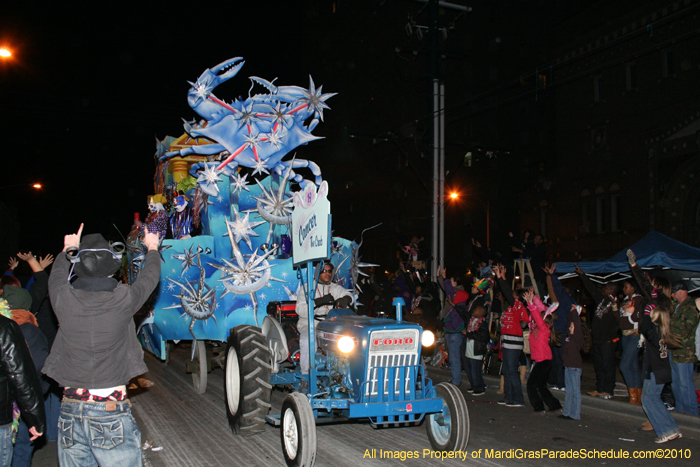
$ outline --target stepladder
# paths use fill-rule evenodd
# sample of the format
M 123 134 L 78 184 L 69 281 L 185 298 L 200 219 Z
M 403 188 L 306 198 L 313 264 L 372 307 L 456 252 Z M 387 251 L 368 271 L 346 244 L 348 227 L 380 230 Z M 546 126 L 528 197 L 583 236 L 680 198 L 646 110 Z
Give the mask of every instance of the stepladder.
M 514 260 L 514 268 L 513 289 L 515 286 L 516 282 L 520 282 L 520 285 L 524 288 L 528 284 L 532 286 L 537 296 L 541 297 L 529 258 L 519 258 Z M 527 278 L 529 278 L 529 284 L 528 283 Z

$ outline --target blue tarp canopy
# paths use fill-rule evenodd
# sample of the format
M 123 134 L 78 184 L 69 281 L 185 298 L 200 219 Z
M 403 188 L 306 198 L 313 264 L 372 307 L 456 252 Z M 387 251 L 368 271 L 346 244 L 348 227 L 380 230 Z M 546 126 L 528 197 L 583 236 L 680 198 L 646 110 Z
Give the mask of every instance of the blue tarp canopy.
M 665 268 L 700 272 L 700 249 L 682 243 L 656 231 L 652 231 L 639 241 L 606 260 L 598 262 L 581 262 L 577 263 L 585 273 L 601 274 L 617 272 L 630 272 L 626 254 L 628 248 L 636 254 L 637 262 L 642 268 L 660 267 Z M 574 262 L 558 262 L 556 273 L 574 273 Z
M 645 269 L 659 268 L 665 270 L 660 273 L 670 280 L 686 280 L 691 290 L 697 288 L 700 284 L 700 249 L 682 243 L 656 231 L 652 231 L 640 240 L 607 260 L 596 262 L 576 262 L 586 274 L 598 276 L 599 281 L 606 280 L 615 280 L 616 273 L 623 275 L 616 278 L 629 277 L 630 272 L 626 254 L 628 248 L 635 253 L 639 265 Z M 574 262 L 557 262 L 556 273 L 566 275 L 574 273 Z

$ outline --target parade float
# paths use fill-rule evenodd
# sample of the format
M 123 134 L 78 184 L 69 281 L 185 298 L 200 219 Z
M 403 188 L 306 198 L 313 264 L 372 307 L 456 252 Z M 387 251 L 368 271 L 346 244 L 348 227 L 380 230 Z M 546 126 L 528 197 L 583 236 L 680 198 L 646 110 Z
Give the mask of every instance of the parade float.
M 210 347 L 224 348 L 214 360 L 225 370 L 225 404 L 233 434 L 252 435 L 264 430 L 266 423 L 279 426 L 282 446 L 287 465 L 313 465 L 316 453 L 315 424 L 360 418 L 379 426 L 421 422 L 425 416 L 428 435 L 434 450 L 465 450 L 470 435 L 467 405 L 458 389 L 446 382 L 434 387 L 420 363 L 421 347 L 434 336 L 415 324 L 402 322 L 401 303 L 396 303 L 396 320 L 362 317 L 347 309 L 335 309 L 318 327 L 319 352 L 311 352 L 309 374 L 300 373 L 298 352 L 293 346 L 296 318 L 294 308 L 299 290 L 315 290 L 314 262 L 330 261 L 334 266 L 334 281 L 354 293 L 362 264 L 357 243 L 331 236 L 329 187 L 316 163 L 293 156 L 293 150 L 318 138 L 311 133 L 322 119 L 330 96 L 309 77 L 309 87 L 279 86 L 259 77 L 248 78 L 262 92 L 229 103 L 214 96 L 215 87 L 237 75 L 244 63 L 237 57 L 205 71 L 188 91 L 188 103 L 201 119 L 184 122 L 185 132 L 180 138 L 167 137 L 157 143 L 155 193 L 148 198 L 149 213 L 142 226 L 138 221 L 127 239 L 129 281 L 136 277 L 146 256 L 138 237 L 144 229 L 160 233 L 161 280 L 148 315 L 137 331 L 143 347 L 165 361 L 172 342 L 192 341 L 190 369 L 196 391 L 203 394 L 211 364 Z M 280 415 L 269 415 L 272 387 L 287 391 Z M 313 294 L 305 293 L 310 311 L 314 309 Z M 309 342 L 316 342 L 314 326 L 309 326 Z

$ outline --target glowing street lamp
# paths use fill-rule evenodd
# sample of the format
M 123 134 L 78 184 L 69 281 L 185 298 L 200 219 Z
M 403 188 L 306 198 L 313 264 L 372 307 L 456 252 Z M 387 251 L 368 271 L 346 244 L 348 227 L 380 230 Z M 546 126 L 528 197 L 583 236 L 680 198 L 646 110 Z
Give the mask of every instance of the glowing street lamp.
M 12 53 L 6 48 L 0 48 L 0 57 L 6 58 L 11 57 Z
M 18 183 L 20 184 L 15 184 L 7 186 L 2 186 L 1 185 L 0 190 L 2 190 L 19 187 L 31 187 L 35 189 L 36 190 L 41 190 L 44 186 L 40 183 Z

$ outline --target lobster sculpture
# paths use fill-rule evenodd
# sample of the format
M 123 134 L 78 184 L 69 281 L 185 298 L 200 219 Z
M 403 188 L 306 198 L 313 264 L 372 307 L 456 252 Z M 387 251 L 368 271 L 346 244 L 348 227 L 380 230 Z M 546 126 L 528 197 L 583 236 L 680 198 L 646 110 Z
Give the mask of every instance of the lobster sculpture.
M 309 168 L 314 176 L 314 181 L 318 186 L 322 181 L 320 168 L 314 162 L 298 159 L 287 161 L 281 160 L 294 148 L 320 138 L 310 133 L 323 118 L 323 110 L 331 108 L 324 102 L 336 93 L 322 94 L 322 86 L 316 88 L 312 78 L 308 89 L 295 86 L 276 86 L 271 82 L 258 77 L 250 77 L 253 85 L 258 84 L 267 89 L 266 93 L 227 103 L 214 95 L 213 90 L 219 85 L 235 76 L 243 66 L 242 58 L 238 57 L 223 62 L 215 67 L 205 70 L 195 83 L 190 83 L 188 102 L 192 109 L 205 120 L 198 123 L 185 121 L 185 130 L 191 138 L 205 137 L 215 144 L 197 145 L 160 155 L 160 161 L 178 155 L 200 154 L 210 156 L 207 160 L 218 159 L 214 162 L 198 163 L 191 166 L 190 173 L 195 177 L 200 172 L 198 182 L 205 193 L 215 196 L 218 191 L 216 184 L 219 174 L 229 175 L 239 166 L 255 169 L 253 174 L 273 171 L 280 175 L 286 174 L 303 187 L 312 182 L 293 172 L 295 168 Z

